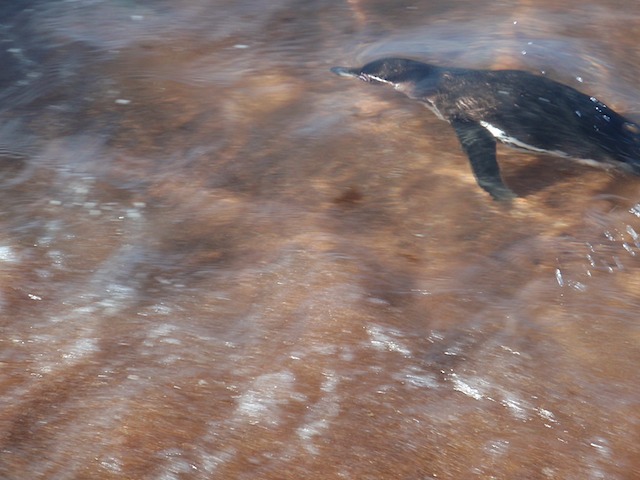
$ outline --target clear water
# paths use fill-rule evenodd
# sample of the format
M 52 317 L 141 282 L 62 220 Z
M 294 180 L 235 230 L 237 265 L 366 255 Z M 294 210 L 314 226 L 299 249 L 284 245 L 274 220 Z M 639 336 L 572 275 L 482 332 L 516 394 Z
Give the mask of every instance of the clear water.
M 412 55 L 436 64 L 482 68 L 521 68 L 568 83 L 638 120 L 640 61 L 640 5 L 632 1 L 531 2 L 251 1 L 180 0 L 151 2 L 81 0 L 52 2 L 28 1 L 0 7 L 0 250 L 0 478 L 201 479 L 462 479 L 473 478 L 640 479 L 640 179 L 544 157 L 498 151 L 506 182 L 523 197 L 510 209 L 499 206 L 477 187 L 451 128 L 397 93 L 338 78 L 328 72 L 332 65 L 356 65 L 387 54 Z

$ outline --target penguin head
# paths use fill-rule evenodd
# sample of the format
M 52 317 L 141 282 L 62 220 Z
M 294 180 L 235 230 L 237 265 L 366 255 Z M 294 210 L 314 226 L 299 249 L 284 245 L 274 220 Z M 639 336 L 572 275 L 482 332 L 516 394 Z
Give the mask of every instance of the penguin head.
M 360 68 L 335 67 L 330 70 L 334 73 L 341 76 L 358 78 L 366 82 L 388 84 L 400 89 L 408 84 L 413 85 L 423 80 L 435 72 L 436 67 L 420 62 L 414 60 L 399 58 L 384 58 L 368 63 Z

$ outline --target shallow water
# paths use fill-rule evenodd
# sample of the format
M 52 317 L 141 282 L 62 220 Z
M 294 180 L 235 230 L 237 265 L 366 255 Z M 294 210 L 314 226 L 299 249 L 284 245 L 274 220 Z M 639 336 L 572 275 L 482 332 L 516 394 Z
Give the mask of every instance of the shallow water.
M 28 1 L 0 8 L 0 158 L 0 474 L 1 478 L 272 479 L 327 478 L 376 479 L 471 478 L 640 479 L 640 323 L 640 181 L 636 178 L 500 148 L 499 156 L 507 183 L 522 196 L 511 209 L 499 206 L 477 187 L 451 128 L 397 93 L 343 80 L 327 72 L 333 65 L 354 65 L 388 54 L 412 55 L 437 64 L 485 68 L 521 68 L 567 83 L 639 119 L 640 5 L 632 1 L 532 2 L 235 1 L 193 0 L 148 2 L 81 0 L 52 2 Z

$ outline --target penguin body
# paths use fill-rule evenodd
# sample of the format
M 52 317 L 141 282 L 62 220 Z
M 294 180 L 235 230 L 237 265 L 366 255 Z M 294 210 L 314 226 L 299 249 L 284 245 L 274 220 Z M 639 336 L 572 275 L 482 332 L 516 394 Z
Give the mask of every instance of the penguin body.
M 516 196 L 502 181 L 496 157 L 496 140 L 511 147 L 536 153 L 543 153 L 572 159 L 595 166 L 615 166 L 640 175 L 640 126 L 620 115 L 595 98 L 547 78 L 516 70 L 478 70 L 455 68 L 443 68 L 413 60 L 398 58 L 385 58 L 367 64 L 360 68 L 333 67 L 331 71 L 341 76 L 356 77 L 366 82 L 390 85 L 409 97 L 425 104 L 441 119 L 448 121 L 452 125 L 469 160 L 478 184 L 495 199 L 507 200 Z

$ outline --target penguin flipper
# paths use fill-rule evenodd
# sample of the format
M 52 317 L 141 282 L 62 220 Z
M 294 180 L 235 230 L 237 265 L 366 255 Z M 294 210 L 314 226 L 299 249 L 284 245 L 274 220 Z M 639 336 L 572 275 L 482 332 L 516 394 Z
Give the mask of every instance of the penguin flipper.
M 496 141 L 488 131 L 477 122 L 459 119 L 451 119 L 450 122 L 455 131 L 464 151 L 467 155 L 471 164 L 472 170 L 479 186 L 489 193 L 495 200 L 506 201 L 516 198 L 516 194 L 507 187 L 501 179 L 499 166 L 496 157 Z

